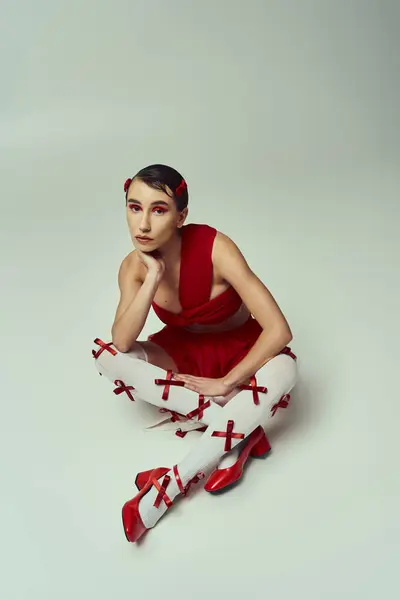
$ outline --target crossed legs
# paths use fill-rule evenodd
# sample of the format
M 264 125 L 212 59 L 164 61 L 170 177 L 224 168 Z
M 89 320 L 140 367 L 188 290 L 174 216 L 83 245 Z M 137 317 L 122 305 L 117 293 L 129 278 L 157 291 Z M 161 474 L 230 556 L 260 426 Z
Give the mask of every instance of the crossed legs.
M 145 530 L 154 526 L 172 504 L 175 498 L 186 491 L 192 482 L 198 480 L 204 471 L 216 466 L 222 457 L 254 432 L 259 426 L 264 427 L 269 419 L 274 415 L 282 400 L 296 384 L 297 368 L 295 360 L 286 354 L 278 355 L 261 368 L 251 380 L 250 385 L 240 386 L 239 392 L 223 407 L 208 398 L 184 388 L 182 382 L 174 381 L 173 372 L 144 361 L 143 348 L 138 345 L 129 353 L 120 354 L 111 344 L 100 343 L 100 349 L 93 353 L 98 370 L 121 388 L 125 387 L 137 397 L 156 406 L 176 412 L 205 425 L 207 429 L 186 456 L 171 468 L 165 467 L 156 470 L 138 496 L 124 506 L 124 523 L 128 539 L 135 542 Z

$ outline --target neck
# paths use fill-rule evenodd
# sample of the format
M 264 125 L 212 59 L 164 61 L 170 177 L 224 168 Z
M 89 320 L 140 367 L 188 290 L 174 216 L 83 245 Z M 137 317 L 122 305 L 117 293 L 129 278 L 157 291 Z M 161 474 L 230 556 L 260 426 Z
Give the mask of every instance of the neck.
M 165 263 L 166 270 L 169 270 L 178 264 L 180 260 L 181 252 L 181 230 L 177 229 L 176 233 L 174 234 L 168 242 L 158 249 L 159 252 Z

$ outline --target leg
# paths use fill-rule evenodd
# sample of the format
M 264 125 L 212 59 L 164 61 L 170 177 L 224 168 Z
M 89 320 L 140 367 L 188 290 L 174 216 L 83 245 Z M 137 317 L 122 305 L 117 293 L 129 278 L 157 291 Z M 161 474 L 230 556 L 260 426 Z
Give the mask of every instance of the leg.
M 232 399 L 223 407 L 216 403 L 213 398 L 205 397 L 185 388 L 182 382 L 174 380 L 172 369 L 166 372 L 161 368 L 145 361 L 144 342 L 138 343 L 129 353 L 120 353 L 110 344 L 106 344 L 98 339 L 94 341 L 100 348 L 92 352 L 95 359 L 98 370 L 114 383 L 118 380 L 125 385 L 134 389 L 139 397 L 150 404 L 173 411 L 185 416 L 194 421 L 208 426 L 221 411 L 234 405 L 243 398 L 244 392 L 254 398 L 258 398 L 258 404 L 266 392 L 260 391 L 265 374 L 271 372 L 272 365 L 281 364 L 295 365 L 295 361 L 285 354 L 281 354 L 270 361 L 259 370 L 251 386 L 241 386 L 232 393 Z M 272 396 L 268 394 L 268 401 Z M 273 403 L 279 401 L 274 399 Z
M 283 398 L 295 385 L 297 374 L 296 362 L 287 355 L 278 355 L 257 372 L 257 378 L 251 386 L 243 386 L 239 394 L 223 407 L 218 406 L 211 402 L 201 418 L 209 425 L 207 430 L 184 459 L 171 469 L 161 468 L 153 471 L 146 485 L 136 497 L 124 505 L 123 512 L 124 525 L 127 538 L 131 541 L 135 541 L 149 528 L 154 526 L 179 494 L 185 494 L 190 484 L 200 478 L 203 471 L 215 466 L 223 455 L 249 436 L 260 426 L 264 426 L 275 413 Z M 189 391 L 174 387 L 174 410 L 177 409 L 178 392 Z M 168 397 L 164 400 L 169 403 Z
M 107 358 L 114 357 L 111 352 L 112 348 L 104 350 L 104 357 L 101 357 L 102 351 L 102 346 L 95 355 L 100 352 L 96 360 L 96 365 L 100 373 L 106 375 L 116 386 L 114 393 L 119 394 L 125 392 L 131 400 L 134 400 L 133 393 L 138 400 L 139 398 L 135 387 L 131 385 L 132 381 L 136 381 L 134 363 L 132 361 L 143 360 L 166 371 L 170 371 L 177 372 L 177 367 L 174 361 L 163 348 L 150 341 L 137 341 L 130 351 L 122 354 L 115 350 L 115 358 L 107 364 Z M 176 421 L 180 423 L 179 431 L 182 427 L 185 429 L 201 429 L 207 426 L 200 422 L 188 425 L 187 420 L 184 415 L 176 410 L 171 409 L 171 414 L 172 422 Z M 121 380 L 120 376 L 115 369 L 117 364 L 122 361 L 129 362 L 131 371 L 128 383 L 126 379 Z M 238 460 L 240 448 L 232 450 L 227 457 L 225 463 L 220 467 L 225 468 L 234 464 Z M 147 483 L 148 471 L 137 474 L 136 483 L 139 489 Z M 185 402 L 183 410 L 189 412 L 189 403 Z M 168 411 L 164 403 L 156 405 L 167 411 Z M 199 402 L 196 394 L 196 408 Z M 231 396 L 235 395 L 240 390 L 236 390 Z M 140 398 L 145 400 L 148 396 Z M 222 401 L 215 398 L 214 401 Z M 189 392 L 192 397 L 194 393 Z M 228 398 L 224 399 L 225 404 Z M 220 478 L 219 483 L 221 486 Z
M 145 354 L 143 350 L 145 343 L 137 344 L 129 353 L 120 353 L 113 346 L 96 339 L 95 343 L 99 348 L 92 352 L 99 372 L 103 374 L 117 386 L 114 392 L 118 394 L 125 392 L 129 394 L 133 393 L 135 397 L 168 411 L 185 417 L 191 422 L 183 424 L 189 429 L 197 429 L 208 426 L 223 408 L 216 399 L 205 397 L 183 387 L 183 383 L 174 381 L 171 369 L 167 373 L 157 366 L 144 362 Z M 243 392 L 238 388 L 229 396 L 233 398 L 242 397 Z M 262 373 L 265 368 L 274 361 L 271 361 L 258 372 Z M 236 450 L 232 455 L 233 462 L 237 457 Z M 231 405 L 233 400 L 231 399 L 227 404 Z
M 147 362 L 156 366 L 157 366 L 166 371 L 170 370 L 174 372 L 178 372 L 178 368 L 174 361 L 168 353 L 162 348 L 158 345 L 151 341 L 136 342 L 142 347 L 145 352 L 147 356 Z
M 249 438 L 249 444 L 256 429 L 274 415 L 277 409 L 288 404 L 283 398 L 295 386 L 296 374 L 295 355 L 280 354 L 261 368 L 254 377 L 250 386 L 241 386 L 236 390 L 237 394 L 222 408 L 211 399 L 197 394 L 183 387 L 182 382 L 174 381 L 172 371 L 165 372 L 160 368 L 143 361 L 143 348 L 139 352 L 120 353 L 110 344 L 94 340 L 100 348 L 92 352 L 98 368 L 113 382 L 135 390 L 135 396 L 157 406 L 184 415 L 196 425 L 208 425 L 208 430 L 202 437 L 197 445 L 179 467 L 184 473 L 182 480 L 179 473 L 166 468 L 155 470 L 140 493 L 145 496 L 139 506 L 140 495 L 124 507 L 125 530 L 131 542 L 136 540 L 148 528 L 153 526 L 173 502 L 168 498 L 168 504 L 161 502 L 161 497 L 167 497 L 164 490 L 168 484 L 168 495 L 173 499 L 178 493 L 183 493 L 190 483 L 196 480 L 197 466 L 200 461 L 200 468 L 212 468 L 220 459 L 243 439 Z M 216 445 L 220 438 L 226 438 L 226 444 L 215 453 Z M 140 535 L 135 538 L 135 525 L 139 519 L 142 529 Z M 162 475 L 166 482 L 162 487 L 158 481 Z M 159 492 L 154 500 L 153 490 L 157 488 Z M 254 444 L 260 441 L 255 437 Z M 133 507 L 132 502 L 136 502 L 137 506 Z M 191 474 L 196 465 L 195 473 Z
M 99 347 L 92 352 L 98 371 L 105 376 L 121 390 L 125 391 L 129 388 L 135 397 L 161 408 L 184 415 L 201 425 L 206 424 L 203 420 L 206 409 L 214 413 L 221 409 L 218 405 L 185 388 L 182 382 L 174 381 L 172 369 L 168 369 L 167 374 L 163 368 L 146 361 L 148 350 L 150 355 L 148 358 L 172 366 L 173 360 L 160 348 L 152 348 L 157 345 L 150 342 L 136 343 L 129 353 L 120 353 L 111 343 L 105 343 L 97 338 L 94 343 Z
M 148 341 L 136 341 L 129 352 L 123 354 L 132 358 L 140 359 L 166 370 L 178 371 L 176 364 L 163 348 L 152 342 Z M 101 355 L 103 351 L 109 351 L 113 356 L 112 352 L 119 353 L 112 344 L 113 343 L 105 344 L 98 339 L 94 343 L 100 346 L 99 350 L 91 352 L 96 360 Z M 101 361 L 95 361 L 100 374 L 104 374 L 100 371 L 106 370 Z

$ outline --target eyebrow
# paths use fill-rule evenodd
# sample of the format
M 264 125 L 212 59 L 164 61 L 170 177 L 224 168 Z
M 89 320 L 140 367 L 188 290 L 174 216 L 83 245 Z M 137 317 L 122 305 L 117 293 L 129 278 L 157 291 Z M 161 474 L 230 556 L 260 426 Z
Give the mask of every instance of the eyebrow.
M 169 207 L 169 204 L 166 202 L 161 200 L 159 201 L 155 201 L 151 203 L 151 206 L 158 205 L 164 205 L 168 207 Z M 127 203 L 136 203 L 141 205 L 141 202 L 138 200 L 133 199 L 129 199 L 128 198 Z

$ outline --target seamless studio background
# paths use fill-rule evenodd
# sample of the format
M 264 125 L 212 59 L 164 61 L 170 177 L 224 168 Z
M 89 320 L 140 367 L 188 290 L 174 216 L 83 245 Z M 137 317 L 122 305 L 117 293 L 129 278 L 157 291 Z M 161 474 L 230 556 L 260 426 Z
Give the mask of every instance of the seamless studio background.
M 0 597 L 9 600 L 85 599 L 108 600 L 129 595 L 159 598 L 241 597 L 255 593 L 284 600 L 291 598 L 367 600 L 398 597 L 399 515 L 398 423 L 399 255 L 399 4 L 392 0 L 210 1 L 157 0 L 101 2 L 4 0 L 0 28 L 2 82 L 0 100 L 1 272 L 1 560 Z M 265 461 L 252 461 L 240 486 L 217 498 L 196 491 L 160 522 L 139 548 L 125 542 L 120 515 L 121 505 L 133 495 L 137 471 L 178 461 L 196 439 L 194 433 L 181 440 L 169 433 L 144 432 L 150 409 L 115 396 L 108 382 L 98 376 L 91 357 L 94 337 L 108 338 L 118 298 L 117 271 L 131 244 L 125 222 L 123 182 L 141 167 L 154 162 L 170 163 L 186 176 L 190 193 L 190 222 L 209 223 L 233 238 L 282 307 L 294 333 L 293 348 L 299 358 L 300 379 L 289 410 L 272 424 L 269 433 L 274 451 Z M 162 326 L 152 313 L 142 337 Z

